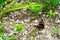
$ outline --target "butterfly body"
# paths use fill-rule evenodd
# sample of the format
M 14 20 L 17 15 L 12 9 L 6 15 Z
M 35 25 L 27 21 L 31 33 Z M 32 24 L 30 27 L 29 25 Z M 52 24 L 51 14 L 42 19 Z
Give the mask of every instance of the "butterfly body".
M 38 24 L 38 25 L 33 26 L 37 28 L 35 29 L 42 30 L 46 27 L 45 26 L 44 21 L 42 19 Z

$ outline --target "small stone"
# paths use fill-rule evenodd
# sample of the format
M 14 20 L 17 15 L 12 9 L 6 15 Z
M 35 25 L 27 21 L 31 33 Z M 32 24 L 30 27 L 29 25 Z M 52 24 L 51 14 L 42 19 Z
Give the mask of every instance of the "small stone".
M 14 33 L 11 29 L 10 32 L 8 35 L 9 36 L 13 35 Z
M 60 9 L 60 6 L 57 8 Z
M 60 19 L 60 15 L 59 13 L 59 17 Z
M 30 17 L 30 20 L 34 20 L 36 18 L 34 17 Z
M 14 22 L 14 19 L 9 20 L 13 22 Z
M 39 38 L 41 36 L 38 35 L 37 37 Z
M 46 37 L 51 40 L 52 37 L 51 34 L 48 34 Z
M 45 30 L 40 31 L 43 33 L 45 33 Z
M 14 18 L 14 16 L 11 17 Z
M 17 18 L 16 23 L 20 23 L 20 22 Z
M 10 24 L 13 24 L 11 21 Z
M 26 40 L 25 36 L 24 38 L 23 36 L 22 40 Z
M 57 20 L 56 23 L 60 23 L 60 20 Z
M 27 31 L 24 31 L 24 34 L 27 35 Z
M 18 15 L 13 15 L 16 16 Z
M 35 20 L 35 23 L 39 22 L 37 21 L 39 20 Z
M 49 15 L 46 15 L 46 17 L 49 17 Z
M 24 24 L 24 21 L 23 21 L 18 22 Z
M 30 21 L 30 19 L 26 19 L 23 21 L 28 22 Z
M 43 14 L 44 17 L 47 15 Z
M 5 20 L 9 18 L 7 17 L 2 18 L 5 19 Z
M 14 4 L 19 4 L 17 2 Z
M 59 14 L 59 12 L 56 12 L 56 14 Z

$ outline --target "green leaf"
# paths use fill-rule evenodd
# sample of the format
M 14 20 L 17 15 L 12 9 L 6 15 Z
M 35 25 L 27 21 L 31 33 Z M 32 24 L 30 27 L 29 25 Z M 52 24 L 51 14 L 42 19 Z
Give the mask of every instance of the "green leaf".
M 56 33 L 60 32 L 58 31 L 58 27 L 57 25 L 54 31 Z
M 53 11 L 51 9 L 49 12 L 50 15 L 53 15 Z
M 0 27 L 2 27 L 6 25 L 2 23 L 1 24 L 0 22 Z
M 3 28 L 0 28 L 0 35 L 3 35 L 4 31 L 3 33 Z
M 2 40 L 14 40 L 14 36 L 9 37 L 7 36 L 1 35 L 0 38 L 1 36 Z
M 24 24 L 13 24 L 13 25 L 17 30 L 15 31 L 19 32 L 22 31 L 23 27 L 24 29 Z
M 5 0 L 0 0 L 0 7 L 4 5 Z
M 11 35 L 10 40 L 14 40 L 14 36 L 12 36 Z
M 55 13 L 54 11 L 50 9 L 49 12 L 50 16 L 54 17 L 56 15 L 56 11 Z
M 3 40 L 10 40 L 9 37 L 3 35 L 1 36 L 0 36 L 2 39 Z
M 39 11 L 40 13 L 41 9 L 40 6 L 30 5 L 29 8 L 31 8 L 34 12 L 33 16 L 34 15 L 37 15 Z
M 0 35 L 3 35 L 4 31 L 3 33 L 3 28 L 1 28 L 5 25 L 1 23 L 0 24 Z
M 34 11 L 34 15 L 37 15 L 41 10 L 41 8 L 39 7 L 35 7 Z
M 51 7 L 52 6 L 58 6 L 60 0 L 50 0 Z

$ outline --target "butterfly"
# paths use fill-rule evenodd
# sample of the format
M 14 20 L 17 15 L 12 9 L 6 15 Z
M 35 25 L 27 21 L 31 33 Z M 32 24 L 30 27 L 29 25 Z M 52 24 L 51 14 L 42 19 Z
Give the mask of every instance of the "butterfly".
M 38 30 L 42 30 L 45 29 L 45 25 L 43 19 L 41 19 L 41 21 L 37 24 L 39 25 L 34 25 L 34 28 L 35 26 Z

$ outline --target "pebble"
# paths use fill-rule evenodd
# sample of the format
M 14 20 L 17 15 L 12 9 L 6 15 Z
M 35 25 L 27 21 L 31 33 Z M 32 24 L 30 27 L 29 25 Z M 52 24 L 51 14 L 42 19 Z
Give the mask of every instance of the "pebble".
M 36 23 L 39 21 L 37 20 L 33 21 Z
M 40 31 L 43 33 L 45 33 L 45 30 Z
M 3 17 L 4 20 L 5 18 L 5 20 L 9 18 L 7 17 Z
M 60 9 L 60 6 L 57 8 Z
M 30 21 L 30 19 L 24 19 L 25 24 L 26 23 Z
M 52 38 L 51 34 L 48 34 L 46 37 L 51 40 Z
M 46 17 L 49 17 L 49 15 L 46 15 Z
M 23 21 L 18 22 L 24 24 L 24 21 Z
M 59 14 L 59 12 L 56 12 L 56 14 Z
M 14 33 L 11 29 L 10 32 L 8 35 L 9 36 L 13 35 Z
M 14 22 L 16 23 L 20 23 L 20 20 L 18 19 Z
M 44 17 L 47 15 L 43 14 Z
M 59 13 L 59 17 L 60 19 L 60 15 Z
M 14 22 L 10 22 L 11 26 L 13 23 Z
M 14 19 L 9 20 L 12 22 L 14 22 Z
M 26 40 L 26 38 L 24 37 L 22 37 L 21 40 Z
M 15 16 L 12 16 L 12 20 L 14 17 Z
M 24 33 L 26 36 L 28 32 L 26 31 L 24 31 Z
M 57 20 L 56 23 L 60 23 L 60 20 Z

